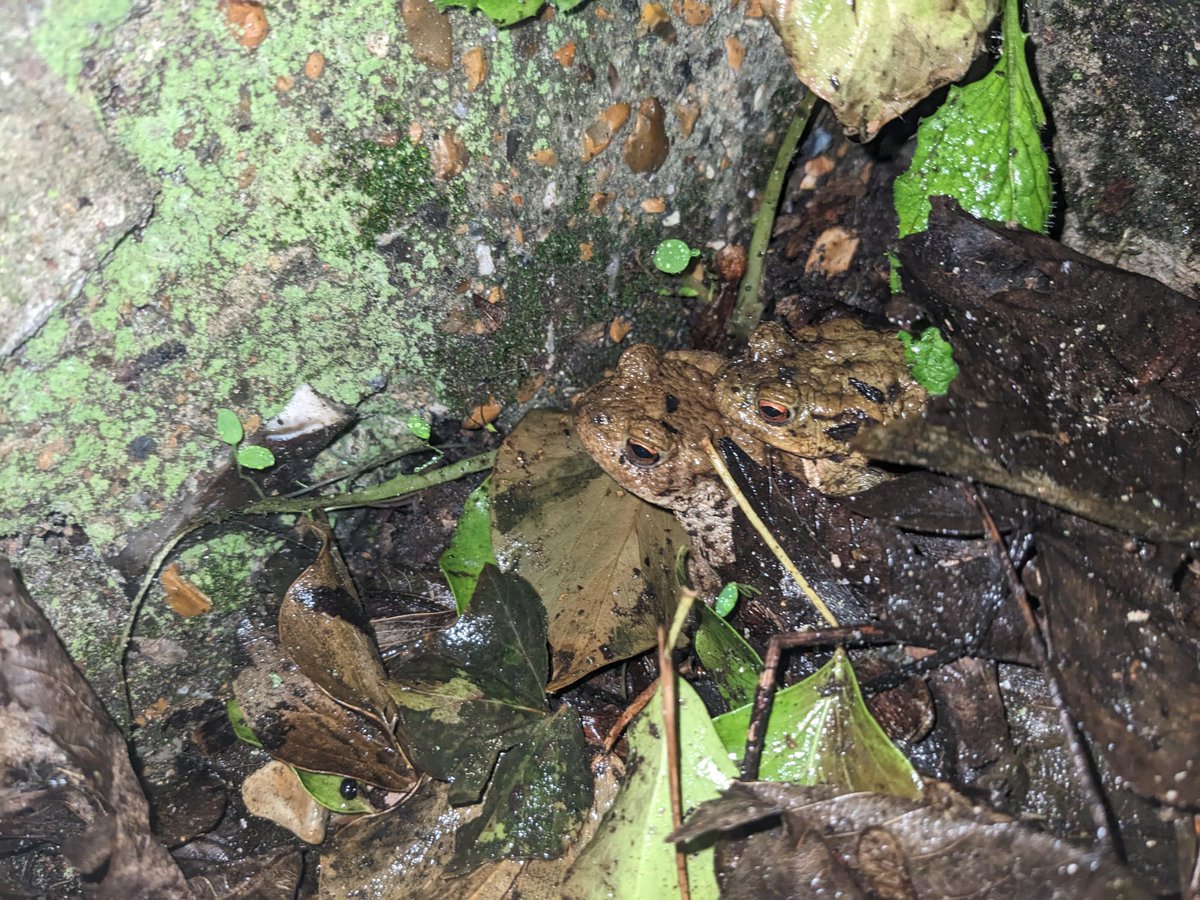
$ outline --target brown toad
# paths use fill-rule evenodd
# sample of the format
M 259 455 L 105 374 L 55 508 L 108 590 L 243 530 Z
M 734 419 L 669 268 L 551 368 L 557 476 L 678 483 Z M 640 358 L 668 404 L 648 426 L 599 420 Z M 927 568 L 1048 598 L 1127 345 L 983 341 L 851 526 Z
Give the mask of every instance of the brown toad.
M 757 326 L 743 355 L 720 368 L 714 382 L 714 400 L 719 412 L 730 422 L 732 435 L 742 434 L 809 461 L 803 466 L 808 482 L 826 494 L 844 494 L 861 490 L 883 480 L 883 475 L 867 466 L 867 460 L 850 449 L 849 443 L 863 426 L 888 421 L 921 411 L 927 399 L 926 391 L 913 379 L 903 357 L 903 347 L 893 333 L 873 332 L 852 319 L 837 319 L 821 325 L 799 329 L 793 338 L 776 322 Z
M 716 566 L 732 562 L 731 534 L 732 501 L 717 476 L 703 447 L 705 440 L 715 443 L 728 434 L 730 425 L 716 409 L 712 392 L 713 376 L 724 361 L 719 355 L 695 351 L 661 352 L 648 345 L 634 345 L 621 356 L 614 376 L 594 386 L 579 397 L 574 410 L 575 430 L 588 452 L 611 477 L 636 496 L 674 511 L 705 557 Z M 765 448 L 750 436 L 742 436 L 748 453 L 761 463 Z

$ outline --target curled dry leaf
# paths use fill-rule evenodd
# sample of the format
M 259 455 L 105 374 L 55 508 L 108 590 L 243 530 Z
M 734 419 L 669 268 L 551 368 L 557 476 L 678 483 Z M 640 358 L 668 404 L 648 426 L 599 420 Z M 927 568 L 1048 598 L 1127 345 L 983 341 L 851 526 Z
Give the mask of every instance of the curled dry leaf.
M 818 96 L 827 101 L 848 133 L 869 141 L 881 127 L 942 86 L 961 78 L 983 45 L 983 32 L 996 14 L 999 0 L 965 0 L 949 5 L 931 4 L 921 0 L 860 0 L 854 3 L 829 3 L 825 0 L 768 0 L 766 11 L 800 80 Z
M 279 634 L 282 645 L 304 674 L 340 703 L 371 716 L 390 729 L 396 720 L 395 706 L 384 686 L 387 679 L 374 636 L 346 566 L 333 545 L 333 537 L 327 525 L 318 522 L 311 529 L 322 539 L 318 559 L 298 577 L 286 593 L 279 612 Z
M 471 430 L 476 430 L 484 427 L 495 421 L 502 409 L 502 405 L 493 397 L 489 396 L 485 402 L 473 408 L 463 422 L 463 428 Z
M 239 672 L 233 683 L 234 696 L 251 730 L 271 756 L 290 765 L 313 772 L 350 777 L 395 792 L 408 793 L 419 778 L 392 735 L 375 722 L 335 702 L 283 655 L 279 647 L 265 636 L 251 634 L 244 643 L 255 664 Z

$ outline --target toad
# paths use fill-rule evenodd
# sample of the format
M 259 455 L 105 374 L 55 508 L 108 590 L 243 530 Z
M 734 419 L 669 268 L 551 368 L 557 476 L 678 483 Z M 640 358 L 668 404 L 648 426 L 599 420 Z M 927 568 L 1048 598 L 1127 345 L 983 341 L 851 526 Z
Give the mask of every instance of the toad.
M 646 501 L 673 510 L 702 553 L 714 566 L 732 562 L 732 502 L 702 446 L 706 438 L 715 444 L 730 432 L 730 425 L 715 407 L 712 389 L 713 377 L 725 360 L 718 355 L 699 351 L 660 351 L 648 345 L 636 345 L 623 352 L 614 375 L 583 393 L 574 407 L 575 430 L 588 453 L 623 487 Z M 739 442 L 753 459 L 763 462 L 765 447 L 750 435 L 741 435 Z
M 904 349 L 894 334 L 870 331 L 854 320 L 844 318 L 798 330 L 792 337 L 778 323 L 765 323 L 754 329 L 743 356 L 724 365 L 715 376 L 714 401 L 722 416 L 731 423 L 733 437 L 742 434 L 809 461 L 803 468 L 809 484 L 827 494 L 846 494 L 865 489 L 884 479 L 883 473 L 868 467 L 866 458 L 850 449 L 850 442 L 862 427 L 921 412 L 928 395 L 913 378 L 903 358 Z

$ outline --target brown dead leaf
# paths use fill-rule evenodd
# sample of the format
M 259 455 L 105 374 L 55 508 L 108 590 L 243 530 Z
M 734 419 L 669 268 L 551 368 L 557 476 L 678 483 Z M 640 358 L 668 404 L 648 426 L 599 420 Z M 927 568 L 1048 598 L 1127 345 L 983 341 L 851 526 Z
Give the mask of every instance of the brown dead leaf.
M 582 161 L 586 163 L 592 160 L 609 146 L 616 135 L 628 120 L 631 110 L 631 106 L 623 101 L 612 105 L 602 112 L 598 118 L 586 129 L 582 137 Z
M 538 410 L 527 415 L 501 445 L 494 472 L 492 514 L 494 544 L 498 555 L 520 556 L 520 573 L 534 586 L 547 608 L 552 661 L 549 691 L 558 690 L 612 661 L 627 658 L 654 645 L 656 623 L 675 600 L 674 570 L 676 551 L 687 540 L 673 515 L 626 493 L 597 467 L 574 436 L 567 413 Z
M 304 788 L 294 770 L 289 766 L 276 760 L 272 760 L 243 780 L 241 793 L 248 812 L 253 815 L 267 819 L 285 828 L 307 843 L 316 845 L 324 841 L 330 811 L 320 806 Z
M 443 132 L 433 144 L 431 156 L 431 163 L 435 177 L 440 180 L 447 181 L 463 172 L 469 160 L 470 156 L 465 144 L 452 129 Z
M 178 614 L 185 617 L 194 617 L 208 612 L 212 607 L 212 602 L 203 591 L 181 575 L 178 563 L 172 563 L 163 570 L 160 579 L 166 595 L 166 602 Z
M 265 39 L 271 30 L 262 4 L 251 0 L 221 0 L 220 8 L 224 11 L 226 20 L 235 39 L 240 45 L 249 49 L 256 49 Z
M 485 402 L 473 408 L 463 422 L 462 427 L 469 430 L 477 430 L 495 421 L 502 409 L 502 405 L 493 396 L 489 396 Z
M 397 716 L 394 702 L 384 687 L 387 678 L 372 631 L 347 568 L 335 548 L 332 533 L 324 523 L 316 523 L 310 528 L 322 541 L 317 560 L 301 573 L 288 589 L 279 611 L 279 636 L 284 649 L 304 674 L 340 703 L 374 718 L 390 730 Z
M 858 235 L 838 225 L 826 230 L 819 235 L 805 264 L 805 274 L 823 274 L 828 278 L 846 272 L 852 262 L 859 243 Z
M 474 92 L 487 78 L 490 67 L 483 48 L 475 47 L 464 52 L 462 60 L 467 77 L 467 87 L 469 92 Z

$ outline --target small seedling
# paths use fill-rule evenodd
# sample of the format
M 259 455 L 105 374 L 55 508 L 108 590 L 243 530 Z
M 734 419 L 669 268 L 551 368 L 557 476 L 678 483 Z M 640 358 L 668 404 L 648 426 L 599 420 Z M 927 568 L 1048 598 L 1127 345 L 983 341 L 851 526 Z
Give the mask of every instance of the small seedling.
M 276 461 L 272 451 L 265 447 L 254 445 L 241 445 L 244 438 L 244 428 L 235 412 L 228 409 L 217 410 L 216 423 L 218 436 L 221 441 L 234 449 L 235 459 L 239 467 L 257 470 L 262 470 L 274 465 Z
M 946 394 L 949 386 L 960 370 L 953 357 L 952 347 L 942 336 L 937 327 L 929 327 L 924 330 L 916 341 L 909 332 L 899 332 L 898 338 L 904 346 L 904 359 L 916 380 L 932 395 L 939 396 Z
M 741 584 L 736 582 L 730 582 L 724 586 L 718 595 L 714 608 L 714 612 L 723 619 L 729 615 L 742 595 L 748 596 L 759 593 L 758 589 L 750 585 Z
M 692 259 L 700 255 L 700 250 L 691 248 L 685 241 L 674 239 L 668 239 L 661 242 L 655 250 L 653 256 L 654 265 L 660 271 L 666 274 L 677 275 L 685 271 L 691 263 Z

